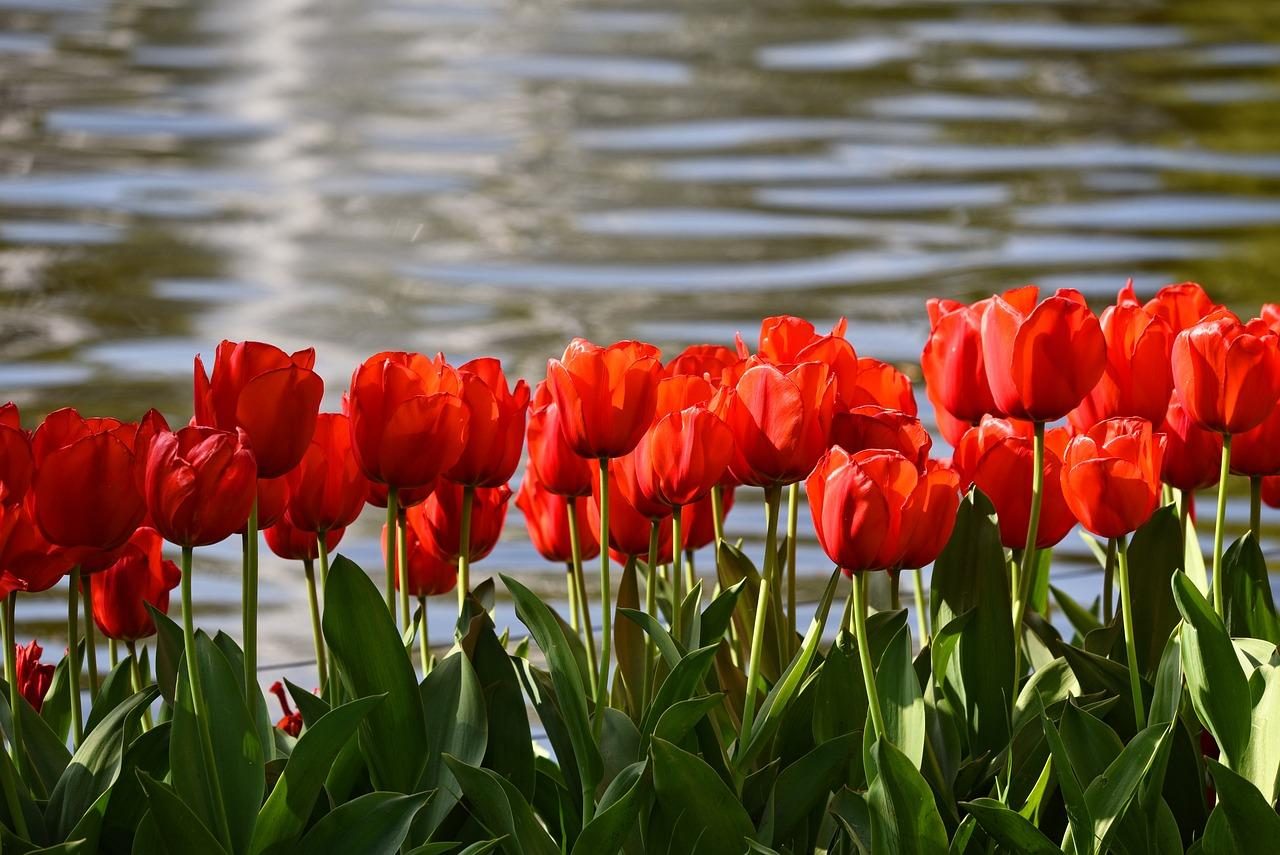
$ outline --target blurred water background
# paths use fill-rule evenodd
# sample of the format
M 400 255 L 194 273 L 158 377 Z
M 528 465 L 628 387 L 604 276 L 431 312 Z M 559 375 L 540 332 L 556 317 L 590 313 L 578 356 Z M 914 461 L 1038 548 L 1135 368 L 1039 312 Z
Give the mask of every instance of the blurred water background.
M 28 426 L 59 405 L 134 419 L 154 404 L 178 423 L 190 417 L 191 356 L 212 353 L 218 339 L 265 339 L 289 348 L 315 345 L 333 410 L 356 362 L 381 348 L 444 350 L 455 362 L 495 353 L 513 373 L 535 380 L 571 336 L 650 338 L 672 354 L 688 342 L 753 337 L 761 316 L 793 312 L 827 325 L 844 314 L 859 352 L 908 365 L 917 359 L 927 327 L 923 301 L 932 294 L 968 299 L 1027 281 L 1079 288 L 1103 305 L 1130 276 L 1143 295 L 1168 282 L 1195 279 L 1243 313 L 1280 295 L 1280 13 L 1262 0 L 903 0 L 371 0 L 365 4 L 324 0 L 0 0 L 0 395 L 19 402 Z M 288 673 L 308 686 L 310 640 L 302 573 L 263 552 L 263 680 Z M 211 627 L 238 627 L 238 541 L 198 552 L 198 622 Z M 513 506 L 504 543 L 474 571 L 523 573 L 551 597 L 562 591 L 562 570 L 539 563 Z M 61 652 L 65 601 L 58 591 L 21 601 L 22 632 Z M 1074 534 L 1060 547 L 1055 582 L 1088 601 L 1099 578 Z M 758 556 L 763 525 L 758 498 L 743 490 L 728 527 Z M 367 567 L 378 567 L 377 514 L 371 511 L 340 548 Z M 803 512 L 800 557 L 809 596 L 829 571 Z M 453 597 L 441 598 L 431 612 L 435 642 L 448 643 Z M 521 630 L 503 605 L 497 623 Z M 1233 521 L 1245 518 L 1243 495 L 1232 506 Z

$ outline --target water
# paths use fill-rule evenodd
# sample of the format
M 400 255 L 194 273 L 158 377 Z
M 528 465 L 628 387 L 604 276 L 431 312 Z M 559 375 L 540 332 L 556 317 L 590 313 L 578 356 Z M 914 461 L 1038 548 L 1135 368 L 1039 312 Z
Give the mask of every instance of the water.
M 825 323 L 846 314 L 859 351 L 904 363 L 916 359 L 926 330 L 925 296 L 970 297 L 1027 281 L 1079 288 L 1103 302 L 1131 275 L 1143 293 L 1171 280 L 1197 279 L 1244 311 L 1275 294 L 1280 255 L 1280 16 L 1258 0 L 1151 0 L 1137 7 L 1096 2 L 705 0 L 696 3 L 575 0 L 338 3 L 328 0 L 109 3 L 98 0 L 0 0 L 0 387 L 34 419 L 61 404 L 133 418 L 154 404 L 179 422 L 189 417 L 191 357 L 227 337 L 317 347 L 332 409 L 358 360 L 387 347 L 502 356 L 512 373 L 534 378 L 572 335 L 650 338 L 668 349 L 753 331 L 761 316 L 790 311 Z M 269 677 L 310 651 L 300 570 L 264 557 L 262 655 Z M 227 543 L 198 555 L 200 621 L 234 629 L 237 619 L 236 545 Z M 559 590 L 559 574 L 532 555 L 514 509 L 506 541 L 478 568 L 534 575 L 545 591 Z M 23 598 L 24 631 L 60 647 L 62 606 L 58 595 Z M 1073 535 L 1060 579 L 1083 599 L 1098 585 Z M 367 567 L 379 564 L 372 513 L 342 547 Z M 758 501 L 745 494 L 728 527 L 755 545 L 762 526 Z M 826 573 L 803 513 L 802 563 L 810 580 Z M 446 639 L 450 597 L 432 612 L 437 641 Z

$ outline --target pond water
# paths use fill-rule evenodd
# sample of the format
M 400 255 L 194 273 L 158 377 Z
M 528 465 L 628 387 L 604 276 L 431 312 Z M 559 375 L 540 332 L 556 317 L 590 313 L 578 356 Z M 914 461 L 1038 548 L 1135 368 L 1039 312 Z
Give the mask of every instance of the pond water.
M 534 379 L 571 336 L 649 338 L 666 348 L 753 332 L 760 316 L 794 312 L 827 323 L 845 314 L 858 351 L 905 363 L 916 359 L 926 330 L 925 296 L 970 297 L 1027 281 L 1079 288 L 1104 303 L 1130 275 L 1143 293 L 1167 282 L 1194 278 L 1243 311 L 1277 295 L 1280 242 L 1280 16 L 1259 0 L 1149 0 L 1145 2 L 954 0 L 701 0 L 695 3 L 610 0 L 204 0 L 0 0 L 0 394 L 19 402 L 29 424 L 58 405 L 132 418 L 154 404 L 178 422 L 190 415 L 191 357 L 226 337 L 316 347 L 333 409 L 356 362 L 385 347 L 502 356 L 511 372 Z M 263 677 L 310 651 L 300 570 L 264 558 Z M 234 629 L 238 607 L 237 546 L 229 543 L 198 555 L 200 620 Z M 559 590 L 560 570 L 538 564 L 513 508 L 506 540 L 479 568 L 541 575 L 546 591 Z M 23 631 L 59 648 L 63 602 L 56 593 L 22 601 Z M 1097 582 L 1074 535 L 1063 548 L 1062 584 L 1091 599 Z M 372 512 L 342 548 L 368 567 L 379 563 Z M 755 542 L 763 526 L 757 501 L 744 494 L 729 531 Z M 827 566 L 807 534 L 801 564 L 815 581 Z M 447 639 L 451 597 L 432 611 L 437 642 Z

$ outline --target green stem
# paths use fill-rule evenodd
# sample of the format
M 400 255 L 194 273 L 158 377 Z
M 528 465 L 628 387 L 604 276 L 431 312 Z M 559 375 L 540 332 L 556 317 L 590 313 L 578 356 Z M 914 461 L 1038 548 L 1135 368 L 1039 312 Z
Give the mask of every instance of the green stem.
M 258 599 L 258 503 L 255 497 L 247 524 L 248 567 L 247 584 L 248 598 L 244 612 L 243 638 L 244 642 L 244 680 L 247 693 L 257 685 L 257 621 Z
M 1230 472 L 1231 442 L 1231 434 L 1224 432 L 1216 514 L 1212 564 L 1212 588 L 1214 608 L 1219 617 L 1225 617 L 1223 597 L 1222 563 L 1228 480 Z
M 431 672 L 431 663 L 427 596 L 423 595 L 418 597 L 419 609 L 421 617 L 421 622 L 419 638 L 419 653 L 421 666 L 424 676 Z
M 137 651 L 135 640 L 126 640 L 126 649 L 130 657 L 130 667 L 132 688 L 135 693 L 141 691 L 146 685 Z M 143 711 L 143 731 L 149 731 L 153 726 L 150 704 Z
M 1045 422 L 1036 421 L 1034 425 L 1032 494 L 1026 542 L 1021 558 L 1012 565 L 1012 585 L 1014 600 L 1013 624 L 1014 632 L 1014 684 L 1011 699 L 1016 704 L 1018 682 L 1021 669 L 1021 643 L 1024 619 L 1032 578 L 1035 572 L 1037 561 L 1036 550 L 1043 495 L 1045 444 Z
M 1138 665 L 1133 620 L 1133 610 L 1130 593 L 1127 545 L 1125 536 L 1112 540 L 1117 546 L 1118 570 L 1126 654 L 1135 718 L 1138 730 L 1142 730 L 1146 725 L 1146 717 L 1141 682 L 1141 677 Z
M 599 470 L 601 547 L 600 552 L 600 575 L 602 610 L 601 618 L 602 636 L 598 680 L 594 696 L 595 706 L 594 733 L 598 740 L 602 732 L 604 711 L 608 703 L 608 686 L 611 661 L 611 621 L 612 607 L 610 587 L 610 560 L 607 546 L 609 526 L 609 462 L 607 458 L 599 458 Z
M 866 626 L 868 606 L 867 590 L 868 578 L 866 573 L 858 573 L 852 578 L 853 594 L 853 618 L 861 666 L 871 719 L 875 738 L 887 737 L 887 731 L 884 720 L 872 663 Z
M 924 591 L 922 568 L 913 568 L 913 591 L 914 603 L 917 615 L 917 623 L 921 646 L 931 643 L 931 638 L 929 627 L 929 618 Z
M 770 605 L 771 589 L 776 580 L 777 570 L 777 557 L 776 541 L 781 498 L 781 487 L 776 485 L 765 487 L 766 529 L 764 568 L 758 590 L 744 703 L 742 729 L 743 739 L 748 738 L 754 719 L 756 696 L 760 682 L 760 667 L 767 613 Z
M 848 597 L 846 599 L 840 623 L 840 627 L 850 635 L 854 635 L 855 629 L 853 623 L 853 612 L 856 595 L 857 582 L 853 581 Z
M 412 613 L 410 603 L 410 593 L 408 589 L 408 570 L 409 566 L 408 549 L 408 530 L 407 509 L 401 505 L 397 510 L 396 546 L 397 564 L 401 574 L 400 600 L 402 621 L 405 628 L 408 629 L 412 620 Z
M 691 549 L 685 550 L 684 559 L 684 571 L 687 592 L 691 592 L 698 583 L 698 578 L 696 569 L 694 551 Z
M 901 609 L 900 578 L 900 569 L 896 568 L 888 571 L 890 584 L 890 604 L 891 610 L 895 611 Z
M 119 659 L 117 638 L 108 637 L 108 655 L 110 668 L 113 670 L 119 665 Z
M 468 485 L 463 488 L 463 494 L 459 535 L 458 578 L 457 582 L 459 606 L 459 616 L 463 615 L 467 596 L 470 592 L 470 543 L 472 511 L 475 492 L 475 487 Z
M 587 594 L 582 558 L 580 534 L 576 512 L 577 497 L 567 497 L 567 509 L 571 548 L 573 581 L 575 586 L 577 603 L 581 613 L 580 625 L 587 652 L 589 671 L 592 683 L 594 698 L 594 690 L 599 678 L 599 669 L 593 624 L 590 612 L 590 600 Z M 607 544 L 607 535 L 602 534 L 603 544 Z M 604 552 L 608 548 L 602 544 L 601 548 Z
M 321 619 L 314 563 L 312 559 L 304 559 L 303 564 L 306 581 L 313 639 L 314 652 L 316 660 L 320 691 L 323 697 L 326 687 L 327 665 L 323 636 L 321 626 Z
M 79 619 L 78 597 L 80 586 L 80 568 L 77 564 L 70 570 L 68 592 L 68 611 L 67 616 L 69 668 L 69 686 L 72 723 L 73 746 L 78 747 L 83 740 L 83 719 L 80 680 L 81 675 L 80 660 L 78 652 L 80 642 L 79 633 Z
M 394 623 L 396 617 L 396 595 L 397 567 L 396 554 L 398 514 L 398 488 L 389 485 L 387 498 L 386 517 L 386 542 L 384 548 L 385 580 L 385 598 L 387 607 Z
M 1113 538 L 1108 540 L 1104 569 L 1103 592 L 1103 624 L 1110 624 L 1114 617 L 1114 576 L 1116 556 L 1116 540 Z
M 797 632 L 797 540 L 799 497 L 800 484 L 797 482 L 790 485 L 788 492 L 788 504 L 786 553 L 787 567 L 787 640 L 785 646 L 786 653 L 789 657 L 797 644 L 796 640 Z
M 16 621 L 16 601 L 17 591 L 12 591 L 7 597 L 3 605 L 4 629 L 3 635 L 5 674 L 9 689 L 9 702 L 14 740 L 13 749 L 13 758 L 19 778 L 25 778 L 26 756 L 22 732 L 23 720 L 18 703 L 25 703 L 18 684 L 16 661 L 17 628 Z M 15 818 L 25 823 L 25 818 L 19 811 L 10 811 Z M 19 828 L 15 830 L 25 835 Z
M 720 543 L 724 540 L 723 509 L 723 491 L 721 485 L 715 485 L 711 491 L 711 499 L 713 518 L 713 526 L 715 547 L 718 561 Z
M 682 563 L 683 551 L 680 547 L 682 533 L 681 529 L 680 508 L 673 508 L 672 520 L 673 558 L 672 578 L 676 583 L 675 594 L 672 605 L 672 618 L 673 634 L 679 643 L 684 644 L 683 631 L 682 599 L 684 593 L 681 589 L 683 567 Z
M 566 561 L 566 571 L 565 576 L 568 608 L 570 619 L 570 627 L 576 634 L 581 635 L 581 625 L 577 603 L 577 594 L 573 561 Z
M 328 532 L 322 531 L 317 534 L 317 547 L 320 575 L 320 583 L 322 592 L 327 585 L 327 579 L 329 572 L 329 557 L 326 539 Z M 335 682 L 335 665 L 332 657 L 326 656 L 326 664 L 327 672 L 325 676 L 325 685 L 329 688 L 332 695 L 336 697 L 338 688 Z M 326 652 L 328 646 L 322 634 L 322 642 L 326 643 Z M 333 697 L 326 699 L 332 701 Z
M 1261 538 L 1261 509 L 1262 503 L 1261 499 L 1262 477 L 1255 475 L 1250 478 L 1250 527 L 1255 541 L 1260 542 Z
M 660 542 L 660 523 L 652 520 L 650 528 L 649 546 L 647 559 L 646 612 L 652 618 L 657 619 L 658 553 Z M 658 654 L 656 644 L 646 632 L 646 648 L 644 678 L 640 708 L 647 709 L 648 699 L 653 688 L 652 684 L 655 674 L 655 658 Z
M 96 638 L 96 625 L 93 617 L 92 594 L 92 575 L 84 574 L 81 582 L 83 590 L 82 605 L 85 628 L 85 642 L 89 681 L 91 703 L 96 700 L 100 686 L 98 668 Z

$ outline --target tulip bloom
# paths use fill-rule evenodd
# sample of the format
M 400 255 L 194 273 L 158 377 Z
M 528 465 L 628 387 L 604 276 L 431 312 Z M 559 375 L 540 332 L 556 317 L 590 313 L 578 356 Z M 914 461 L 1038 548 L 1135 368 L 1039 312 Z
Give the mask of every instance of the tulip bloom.
M 674 508 L 692 504 L 709 495 L 713 487 L 721 482 L 733 453 L 733 435 L 723 421 L 703 403 L 663 415 L 645 434 L 635 452 L 635 468 L 640 484 L 640 489 L 647 497 Z
M 28 504 L 13 506 L 0 506 L 0 593 L 6 596 L 13 591 L 39 592 L 50 589 L 69 572 L 75 562 L 68 552 L 48 542 L 32 518 Z
M 397 490 L 397 510 L 403 510 L 422 503 L 429 497 L 435 486 L 435 482 L 420 487 L 410 488 L 402 488 Z M 381 484 L 365 479 L 366 490 L 365 497 L 365 502 L 372 506 L 384 509 L 388 507 L 389 489 L 386 484 Z
M 982 319 L 995 298 L 982 299 L 969 306 L 953 300 L 932 298 L 926 304 L 930 325 L 930 332 L 921 356 L 921 365 L 928 395 L 935 404 L 960 421 L 975 425 L 986 415 L 996 411 L 996 405 L 987 379 L 982 336 Z M 1020 302 L 1019 291 L 1030 290 L 1032 302 L 1036 292 L 1033 285 L 1003 293 L 1004 300 Z
M 1037 421 L 1055 421 L 1074 409 L 1096 385 L 1106 366 L 1106 342 L 1099 323 L 1078 291 L 1063 288 L 1037 305 L 1038 289 L 1026 288 L 995 297 L 982 318 L 983 350 L 988 382 L 998 411 L 1009 417 Z
M 289 704 L 287 695 L 281 681 L 275 681 L 268 690 L 275 695 L 282 708 L 283 716 L 276 722 L 275 727 L 292 737 L 296 738 L 300 735 L 304 725 L 304 721 L 300 711 L 294 711 Z
M 602 347 L 580 338 L 574 338 L 561 359 L 548 361 L 548 390 L 559 411 L 564 438 L 577 455 L 590 459 L 617 458 L 631 451 L 650 424 L 656 407 L 657 386 L 662 374 L 659 349 L 651 345 L 635 341 L 624 341 Z
M 1087 432 L 1072 439 L 1065 452 L 1061 477 L 1063 492 L 1069 506 L 1086 529 L 1102 537 L 1121 537 L 1137 530 L 1158 507 L 1160 495 L 1160 473 L 1165 441 L 1163 436 L 1153 434 L 1151 424 L 1144 419 L 1116 418 L 1101 421 Z
M 305 561 L 313 561 L 319 558 L 319 542 L 316 532 L 298 529 L 290 524 L 287 516 L 263 532 L 265 541 L 273 553 L 284 560 Z M 326 552 L 332 552 L 339 544 L 345 532 L 345 527 L 327 529 L 324 533 Z
M 1166 484 L 1188 493 L 1217 484 L 1220 476 L 1220 462 L 1223 444 L 1223 434 L 1203 429 L 1193 421 L 1182 404 L 1178 395 L 1174 392 L 1160 431 L 1166 438 L 1166 448 L 1162 463 L 1161 478 Z
M 208 377 L 200 357 L 195 358 L 195 424 L 227 431 L 244 430 L 258 466 L 258 476 L 273 479 L 285 474 L 299 462 L 311 439 L 324 389 L 323 381 L 314 371 L 315 351 L 310 348 L 291 354 L 267 343 L 222 341 L 217 347 L 212 375 Z
M 1268 507 L 1280 509 L 1280 476 L 1270 476 L 1263 479 L 1261 493 L 1262 500 Z
M 1191 282 L 1163 286 L 1143 307 L 1150 314 L 1160 318 L 1168 324 L 1175 336 L 1222 307 L 1215 303 L 1198 283 Z M 1122 297 L 1134 298 L 1131 281 L 1122 292 Z
M 11 402 L 0 406 L 0 505 L 17 505 L 26 498 L 34 476 L 34 459 L 30 434 L 21 427 L 18 408 Z
M 619 563 L 625 564 L 628 558 L 648 555 L 652 527 L 656 522 L 659 532 L 657 564 L 669 563 L 673 559 L 672 544 L 672 525 L 663 524 L 672 510 L 665 505 L 650 505 L 647 509 L 661 513 L 660 517 L 651 517 L 635 507 L 627 498 L 627 491 L 615 488 L 623 482 L 622 468 L 626 465 L 626 458 L 621 458 L 610 463 L 612 485 L 609 498 L 610 512 L 608 523 L 608 542 L 612 556 Z M 600 496 L 598 485 L 593 494 L 588 516 L 592 534 L 597 541 L 601 541 Z
M 1029 527 L 1034 473 L 1034 441 L 1031 425 L 1024 422 L 985 417 L 978 426 L 969 430 L 956 448 L 954 464 L 964 483 L 976 485 L 991 501 L 996 510 L 1002 544 L 1011 550 L 1025 547 Z M 1041 512 L 1035 536 L 1035 547 L 1041 550 L 1058 544 L 1076 524 L 1076 519 L 1066 502 L 1060 481 L 1063 457 L 1070 433 L 1063 427 L 1046 431 Z
M 371 357 L 355 370 L 344 406 L 350 421 L 352 452 L 368 479 L 395 488 L 421 487 L 430 484 L 457 462 L 466 445 L 469 414 L 461 396 L 461 381 L 457 372 L 439 355 L 432 361 L 422 355 L 402 352 L 382 352 Z
M 755 486 L 776 486 L 797 482 L 808 474 L 826 449 L 830 433 L 835 399 L 835 384 L 829 368 L 821 363 L 807 362 L 795 365 L 785 371 L 772 365 L 760 363 L 748 368 L 733 390 L 729 390 L 720 409 L 734 438 L 734 455 L 729 470 L 738 482 Z
M 743 361 L 736 351 L 723 345 L 707 344 L 696 344 L 688 347 L 669 362 L 663 369 L 663 377 L 685 376 L 689 375 L 707 378 L 716 388 L 726 381 L 726 373 L 732 375 L 733 368 Z M 731 384 L 736 382 L 736 376 L 731 376 L 727 381 Z
M 788 315 L 763 318 L 760 328 L 758 354 L 763 361 L 780 366 L 785 366 L 808 360 L 799 357 L 802 351 L 816 342 L 827 337 L 817 333 L 815 326 L 805 319 Z M 829 337 L 843 339 L 847 330 L 847 319 L 842 317 L 835 323 Z M 738 338 L 740 349 L 745 350 L 740 334 Z
M 1099 421 L 1113 417 L 1139 417 L 1158 425 L 1165 415 L 1173 387 L 1170 359 L 1174 336 L 1172 328 L 1162 319 L 1149 313 L 1134 302 L 1128 302 L 1122 292 L 1118 305 L 1108 307 L 1102 312 L 1100 324 L 1106 344 L 1106 364 L 1101 378 L 1080 404 L 1067 416 L 1076 431 L 1084 431 Z
M 848 408 L 864 405 L 872 405 L 898 410 L 912 416 L 917 414 L 918 408 L 909 378 L 892 365 L 870 357 L 858 358 L 858 371 L 854 391 L 843 400 Z
M 1233 436 L 1232 440 L 1231 471 L 1237 474 L 1253 477 L 1262 477 L 1280 474 L 1280 405 L 1277 405 L 1263 422 L 1253 429 Z
M 184 547 L 194 547 L 216 543 L 240 529 L 248 518 L 257 494 L 256 466 L 244 431 L 231 432 L 205 427 L 187 427 L 176 432 L 157 435 L 151 446 L 146 466 L 146 500 L 155 528 L 169 541 Z
M 467 441 L 457 462 L 445 473 L 445 477 L 454 482 L 472 486 L 493 487 L 505 485 L 514 473 L 520 458 L 530 397 L 528 385 L 521 379 L 510 390 L 499 360 L 491 358 L 480 358 L 462 365 L 458 371 L 461 387 L 461 397 L 469 412 Z
M 525 517 L 528 534 L 535 548 L 545 560 L 564 564 L 573 561 L 573 547 L 568 519 L 569 509 L 568 499 L 547 490 L 530 466 L 527 470 L 514 502 Z M 580 544 L 580 560 L 591 560 L 599 555 L 599 543 L 591 531 L 587 503 L 575 503 L 573 510 L 576 518 Z
M 1280 337 L 1259 318 L 1243 324 L 1227 310 L 1221 310 L 1180 333 L 1175 340 L 1172 358 L 1174 381 L 1184 406 L 1193 420 L 1204 428 L 1222 433 L 1239 434 L 1257 427 L 1268 417 L 1280 396 Z
M 407 511 L 406 515 L 408 523 L 419 539 L 443 559 L 457 561 L 460 551 L 460 522 L 463 499 L 464 486 L 441 480 L 425 503 Z M 511 493 L 507 485 L 498 487 L 475 489 L 472 507 L 468 562 L 476 562 L 487 556 L 495 546 L 501 534 Z
M 318 417 L 313 437 L 297 467 L 286 476 L 290 494 L 285 516 L 291 527 L 313 534 L 344 528 L 354 522 L 361 512 L 371 485 L 363 474 L 353 452 L 349 418 L 343 414 L 327 413 Z M 405 504 L 406 496 L 400 496 L 401 503 Z
M 112 565 L 95 575 L 91 591 L 93 617 L 98 628 L 109 638 L 125 641 L 135 641 L 155 634 L 157 628 L 147 607 L 148 603 L 162 613 L 168 613 L 171 591 L 180 583 L 180 571 L 172 561 L 164 559 L 162 554 L 163 540 L 155 529 L 144 527 L 138 529 Z
M 960 500 L 960 477 L 952 467 L 929 459 L 921 469 L 921 480 L 904 508 L 902 527 L 903 550 L 898 562 L 900 567 L 918 569 L 933 563 L 946 545 L 953 531 Z M 918 597 L 917 607 L 923 602 L 923 597 Z M 916 577 L 916 584 L 920 585 L 920 576 Z
M 33 639 L 29 644 L 22 646 L 16 645 L 16 670 L 18 691 L 37 713 L 41 711 L 44 700 L 49 690 L 56 669 L 54 665 L 41 662 L 43 648 Z
M 874 405 L 863 405 L 835 415 L 832 428 L 831 444 L 852 453 L 871 448 L 897 450 L 923 470 L 931 449 L 932 441 L 927 431 L 916 418 L 903 412 Z
M 567 497 L 590 497 L 593 487 L 593 476 L 590 461 L 576 454 L 565 438 L 559 409 L 552 398 L 545 381 L 537 385 L 527 426 L 527 443 L 530 464 L 537 474 L 539 480 L 550 492 Z
M 289 485 L 287 478 L 283 476 L 269 479 L 259 478 L 256 485 L 257 526 L 260 531 L 273 525 L 285 514 L 290 499 Z M 248 524 L 244 525 L 238 531 L 245 534 L 248 530 Z
M 411 525 L 406 531 L 407 578 L 408 592 L 410 596 L 417 598 L 447 594 L 454 589 L 457 583 L 457 568 L 454 560 L 440 555 L 434 544 L 422 541 Z M 390 549 L 387 526 L 382 528 L 381 545 L 385 557 Z M 399 587 L 401 574 L 397 573 L 396 578 Z

